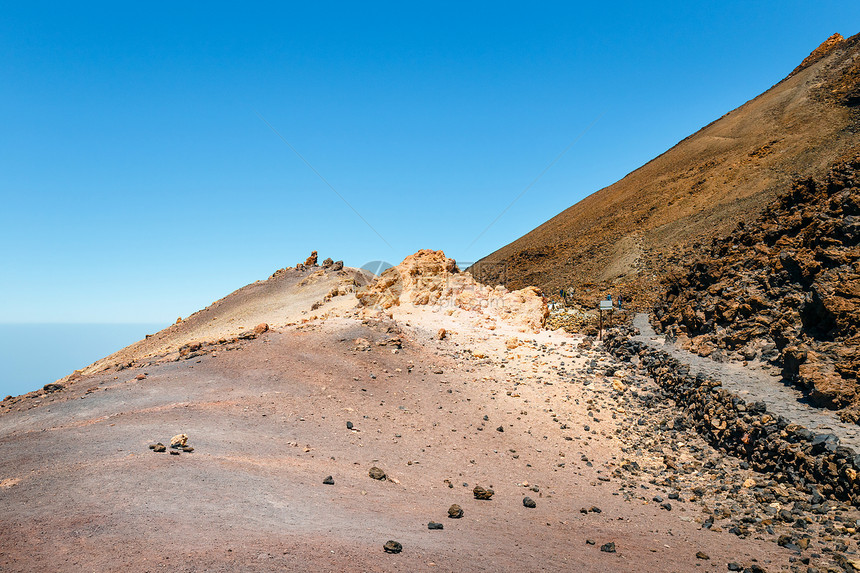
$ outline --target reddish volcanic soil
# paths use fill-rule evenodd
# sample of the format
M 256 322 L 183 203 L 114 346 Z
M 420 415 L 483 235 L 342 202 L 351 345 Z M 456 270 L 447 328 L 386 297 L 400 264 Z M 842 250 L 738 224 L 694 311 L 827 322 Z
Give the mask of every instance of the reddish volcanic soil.
M 60 392 L 27 397 L 0 413 L 0 561 L 1 571 L 541 571 L 725 571 L 727 562 L 758 563 L 771 572 L 782 569 L 794 553 L 756 535 L 743 539 L 724 531 L 702 529 L 702 503 L 684 489 L 669 512 L 650 498 L 670 492 L 645 471 L 663 459 L 653 448 L 672 448 L 649 423 L 672 405 L 665 401 L 653 413 L 611 384 L 621 379 L 603 371 L 612 360 L 597 350 L 577 350 L 581 339 L 554 332 L 530 335 L 475 329 L 444 314 L 427 310 L 401 314 L 398 322 L 335 318 L 269 332 L 253 340 L 218 346 L 209 354 L 83 377 Z M 154 453 L 147 446 L 185 432 L 194 453 Z M 626 458 L 637 459 L 644 471 L 620 475 L 618 468 Z M 478 484 L 496 491 L 490 501 L 473 499 L 472 488 Z M 732 465 L 729 480 L 763 479 Z M 382 544 L 391 539 L 403 544 L 402 554 L 385 554 Z M 367 475 L 373 465 L 383 469 L 390 479 L 378 482 Z M 465 510 L 462 519 L 448 519 L 447 509 L 456 502 Z M 377 345 L 394 336 L 402 337 L 403 349 Z M 444 341 L 435 338 L 438 323 L 447 323 L 449 334 Z M 369 351 L 355 351 L 357 337 L 373 342 Z M 679 440 L 706 448 L 694 435 L 679 434 Z M 645 393 L 651 383 L 628 372 Z M 673 446 L 680 460 L 687 455 L 682 442 Z M 444 530 L 427 530 L 429 521 L 442 522 Z M 600 551 L 607 542 L 615 542 L 616 553 Z M 536 501 L 536 508 L 523 507 L 527 495 Z M 524 342 L 513 349 L 512 334 Z M 334 486 L 322 483 L 331 474 Z

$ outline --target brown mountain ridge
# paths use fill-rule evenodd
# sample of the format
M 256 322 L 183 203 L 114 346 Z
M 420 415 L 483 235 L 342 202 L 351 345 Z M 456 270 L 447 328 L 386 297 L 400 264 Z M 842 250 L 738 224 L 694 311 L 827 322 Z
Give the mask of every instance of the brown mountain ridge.
M 860 145 L 860 34 L 846 39 L 836 33 L 810 54 L 789 76 L 762 94 L 721 117 L 614 184 L 592 194 L 520 238 L 482 259 L 470 269 L 477 279 L 487 283 L 503 283 L 511 289 L 535 284 L 554 298 L 561 288 L 567 289 L 579 303 L 590 306 L 607 292 L 620 294 L 641 308 L 652 305 L 660 290 L 660 281 L 684 264 L 714 238 L 730 234 L 739 221 L 752 222 L 779 192 L 798 178 L 823 176 L 834 162 L 852 157 Z

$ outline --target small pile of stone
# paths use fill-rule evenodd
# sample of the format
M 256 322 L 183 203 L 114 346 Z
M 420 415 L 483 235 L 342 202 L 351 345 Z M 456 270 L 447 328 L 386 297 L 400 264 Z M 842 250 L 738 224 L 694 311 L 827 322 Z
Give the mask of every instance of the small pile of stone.
M 170 455 L 180 455 L 181 452 L 190 453 L 194 451 L 194 448 L 188 444 L 188 435 L 183 433 L 173 436 L 170 441 Z M 163 453 L 169 449 L 161 442 L 156 442 L 148 446 L 151 451 L 158 453 Z

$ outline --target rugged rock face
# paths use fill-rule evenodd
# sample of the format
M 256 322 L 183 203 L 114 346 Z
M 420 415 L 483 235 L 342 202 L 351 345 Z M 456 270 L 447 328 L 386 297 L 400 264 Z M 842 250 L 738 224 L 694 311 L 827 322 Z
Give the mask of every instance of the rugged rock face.
M 860 155 L 850 161 L 836 165 L 823 180 L 799 179 L 751 225 L 739 224 L 730 237 L 714 241 L 710 249 L 684 273 L 668 280 L 665 294 L 656 306 L 657 328 L 676 337 L 699 355 L 746 360 L 761 358 L 780 368 L 785 378 L 800 385 L 817 403 L 841 410 L 840 415 L 847 420 L 860 422 L 860 394 L 857 387 L 860 376 Z
M 366 306 L 378 306 L 384 309 L 403 303 L 420 305 L 437 304 L 447 294 L 451 294 L 448 290 L 453 277 L 460 272 L 454 260 L 445 256 L 444 252 L 425 249 L 407 257 L 398 265 L 385 271 L 365 290 L 358 293 L 359 300 Z
M 318 253 L 314 250 L 311 254 L 306 260 L 304 264 L 305 267 L 312 267 L 317 266 L 318 257 Z
M 844 37 L 840 33 L 835 33 L 826 40 L 808 56 L 801 63 L 790 75 L 790 76 L 795 74 L 818 61 L 829 53 L 833 49 L 844 41 Z
M 401 305 L 436 305 L 478 312 L 516 325 L 531 331 L 536 331 L 543 327 L 549 312 L 546 301 L 539 289 L 530 286 L 513 292 L 502 286 L 490 287 L 476 282 L 469 273 L 461 273 L 454 260 L 445 256 L 444 251 L 421 250 L 407 257 L 402 263 L 385 271 L 371 284 L 356 294 L 361 306 L 385 309 Z
M 836 34 L 819 47 L 791 74 L 764 93 L 719 118 L 612 185 L 590 195 L 522 237 L 482 259 L 469 269 L 477 280 L 491 285 L 502 284 L 512 289 L 534 284 L 555 300 L 560 300 L 560 289 L 564 289 L 568 298 L 588 309 L 607 294 L 620 295 L 636 309 L 650 308 L 661 293 L 660 280 L 681 268 L 715 237 L 727 236 L 740 220 L 751 224 L 780 191 L 785 190 L 794 178 L 822 177 L 834 162 L 851 158 L 860 141 L 860 34 L 844 40 Z

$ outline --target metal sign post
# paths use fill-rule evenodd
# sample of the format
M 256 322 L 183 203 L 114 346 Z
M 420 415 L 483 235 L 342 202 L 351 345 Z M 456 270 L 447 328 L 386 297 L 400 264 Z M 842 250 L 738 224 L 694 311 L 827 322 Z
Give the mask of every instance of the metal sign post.
M 602 306 L 599 310 L 599 327 L 598 340 L 602 340 L 603 323 L 602 314 Z
M 599 301 L 599 340 L 602 340 L 603 324 L 602 311 L 606 310 L 610 312 L 613 310 L 613 306 L 611 298 L 607 300 L 603 300 Z

